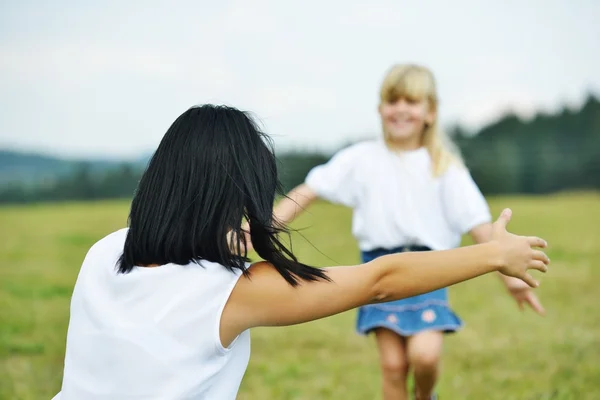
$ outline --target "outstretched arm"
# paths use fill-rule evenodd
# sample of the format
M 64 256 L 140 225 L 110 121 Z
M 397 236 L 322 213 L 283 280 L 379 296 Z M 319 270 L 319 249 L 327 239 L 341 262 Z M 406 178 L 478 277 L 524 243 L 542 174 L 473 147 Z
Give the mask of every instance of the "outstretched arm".
M 518 236 L 508 233 L 505 228 L 510 218 L 510 211 L 505 210 L 493 227 L 492 240 L 487 243 L 443 251 L 405 253 L 383 256 L 365 264 L 347 267 L 327 268 L 330 281 L 303 282 L 299 287 L 291 287 L 270 264 L 264 262 L 253 265 L 250 269 L 250 276 L 240 278 L 230 297 L 222 315 L 220 329 L 222 344 L 227 345 L 241 332 L 251 327 L 292 325 L 329 316 L 366 304 L 401 299 L 445 287 L 494 271 L 521 279 L 531 286 L 537 286 L 537 282 L 527 273 L 530 268 L 546 272 L 549 261 L 546 255 L 534 247 L 545 247 L 546 242 L 539 238 Z
M 305 184 L 301 184 L 289 192 L 289 194 L 280 201 L 276 206 L 273 212 L 275 219 L 285 224 L 289 224 L 317 199 L 317 194 L 309 187 Z

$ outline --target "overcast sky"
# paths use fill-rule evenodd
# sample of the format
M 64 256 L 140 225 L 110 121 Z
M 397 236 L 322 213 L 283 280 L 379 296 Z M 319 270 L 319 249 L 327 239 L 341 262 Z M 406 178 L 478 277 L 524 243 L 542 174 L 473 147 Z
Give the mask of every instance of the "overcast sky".
M 0 147 L 45 151 L 66 156 L 134 157 L 154 149 L 173 120 L 191 105 L 208 102 L 229 104 L 255 113 L 279 147 L 330 148 L 356 138 L 380 134 L 376 110 L 379 85 L 386 70 L 396 62 L 416 62 L 429 66 L 437 75 L 441 100 L 441 118 L 444 123 L 460 121 L 474 127 L 490 121 L 509 108 L 525 115 L 535 109 L 555 109 L 565 104 L 579 105 L 587 92 L 600 93 L 600 0 L 506 0 L 402 1 L 327 0 L 295 2 L 279 0 L 215 1 L 177 1 L 5 0 L 0 2 Z

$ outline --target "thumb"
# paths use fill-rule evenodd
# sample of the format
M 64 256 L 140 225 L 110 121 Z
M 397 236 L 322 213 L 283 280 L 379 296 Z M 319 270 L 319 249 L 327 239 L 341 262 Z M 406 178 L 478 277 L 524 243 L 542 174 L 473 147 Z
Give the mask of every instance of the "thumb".
M 512 216 L 512 211 L 508 208 L 503 210 L 496 222 L 497 226 L 506 229 L 507 226 L 510 221 Z
M 533 293 L 529 293 L 527 300 L 528 303 L 534 311 L 541 315 L 545 315 L 545 309 L 537 298 Z

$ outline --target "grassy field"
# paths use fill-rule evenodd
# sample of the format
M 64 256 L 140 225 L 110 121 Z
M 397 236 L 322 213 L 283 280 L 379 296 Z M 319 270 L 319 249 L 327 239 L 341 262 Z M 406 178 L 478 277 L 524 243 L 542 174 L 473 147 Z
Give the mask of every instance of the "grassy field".
M 506 197 L 489 199 L 495 215 L 503 206 L 510 206 L 515 213 L 510 229 L 516 233 L 541 235 L 550 242 L 549 254 L 553 262 L 550 274 L 541 277 L 539 294 L 549 312 L 545 318 L 538 317 L 529 311 L 521 313 L 493 275 L 451 287 L 451 302 L 467 324 L 463 330 L 447 339 L 444 352 L 444 369 L 439 388 L 442 399 L 555 399 L 600 399 L 600 221 L 600 194 L 563 194 L 549 197 Z M 0 398 L 9 400 L 50 399 L 60 387 L 71 291 L 82 260 L 89 246 L 106 234 L 125 225 L 129 204 L 122 202 L 90 203 L 0 208 Z M 354 334 L 355 311 L 333 317 L 301 326 L 271 329 L 258 329 L 253 332 L 252 358 L 240 392 L 239 399 L 380 399 L 379 372 L 373 339 Z M 293 225 L 304 229 L 294 242 L 294 250 L 303 261 L 321 266 L 357 263 L 359 253 L 350 234 L 350 214 L 347 209 L 320 202 Z

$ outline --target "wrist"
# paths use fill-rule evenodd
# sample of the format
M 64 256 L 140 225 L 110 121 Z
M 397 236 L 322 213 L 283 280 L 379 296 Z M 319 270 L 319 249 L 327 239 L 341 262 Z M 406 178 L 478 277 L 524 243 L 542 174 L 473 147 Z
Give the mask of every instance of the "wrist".
M 502 248 L 501 244 L 497 240 L 492 240 L 480 245 L 482 246 L 486 246 L 486 250 L 489 254 L 488 259 L 488 264 L 492 270 L 498 272 L 502 276 L 505 283 L 507 283 L 506 279 L 507 277 L 500 273 L 500 270 L 506 266 L 506 262 Z

